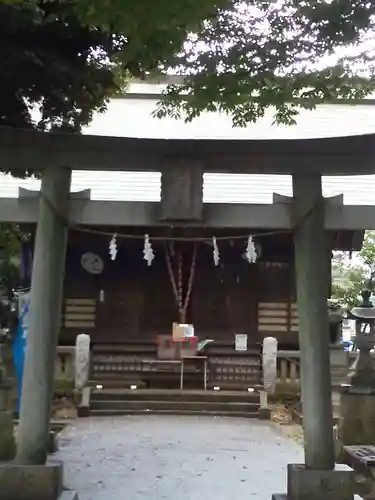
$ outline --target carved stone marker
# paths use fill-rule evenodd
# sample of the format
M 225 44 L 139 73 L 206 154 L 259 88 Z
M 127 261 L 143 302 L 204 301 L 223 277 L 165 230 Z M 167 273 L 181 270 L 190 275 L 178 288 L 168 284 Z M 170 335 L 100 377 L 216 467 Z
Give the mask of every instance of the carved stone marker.
M 86 334 L 81 334 L 77 336 L 76 342 L 75 365 L 75 390 L 82 390 L 87 384 L 89 379 L 90 363 L 90 336 Z
M 266 337 L 263 342 L 263 377 L 264 387 L 267 392 L 271 394 L 275 391 L 277 376 L 277 339 L 272 337 Z

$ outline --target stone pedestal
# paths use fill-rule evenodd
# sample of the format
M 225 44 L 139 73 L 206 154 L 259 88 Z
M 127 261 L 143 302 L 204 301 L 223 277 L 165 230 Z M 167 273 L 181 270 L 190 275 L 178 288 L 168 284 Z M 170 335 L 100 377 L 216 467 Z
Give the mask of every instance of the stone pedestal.
M 375 389 L 371 388 L 358 388 L 351 386 L 342 386 L 339 426 L 339 439 L 343 445 L 375 445 Z
M 32 499 L 45 500 L 57 500 L 62 492 L 63 468 L 61 463 L 49 463 L 43 466 L 23 465 L 17 465 L 13 464 L 0 465 L 0 500 L 28 500 Z
M 23 465 L 12 463 L 0 464 L 0 500 L 78 500 L 78 496 L 75 491 L 63 489 L 63 465 L 59 461 L 49 461 L 44 465 Z
M 11 401 L 11 385 L 3 381 L 0 385 L 0 461 L 12 460 L 15 456 L 16 448 L 14 434 L 13 419 L 13 415 L 10 409 Z
M 287 487 L 287 494 L 274 494 L 271 499 L 276 500 L 353 500 L 356 490 L 354 471 L 349 467 L 345 465 L 336 465 L 334 470 L 307 469 L 304 465 L 296 464 L 288 464 Z
M 340 413 L 341 387 L 346 381 L 349 365 L 349 352 L 345 352 L 342 346 L 331 345 L 330 348 L 331 383 L 332 389 L 332 410 L 334 421 L 335 423 L 339 417 Z
M 330 345 L 330 356 L 331 378 L 331 382 L 332 386 L 340 386 L 345 383 L 348 371 L 350 360 L 349 356 L 349 352 L 344 351 L 343 346 L 338 346 Z

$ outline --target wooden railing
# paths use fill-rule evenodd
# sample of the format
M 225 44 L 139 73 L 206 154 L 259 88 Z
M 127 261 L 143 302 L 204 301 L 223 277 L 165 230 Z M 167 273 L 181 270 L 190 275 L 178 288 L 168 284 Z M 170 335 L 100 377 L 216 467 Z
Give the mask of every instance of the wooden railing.
M 279 350 L 277 354 L 277 364 L 278 382 L 282 384 L 288 384 L 296 386 L 300 385 L 300 351 L 293 351 Z M 350 352 L 345 354 L 337 364 L 331 356 L 331 374 L 332 382 L 334 383 L 342 381 L 356 357 L 358 353 L 354 352 Z M 375 362 L 375 352 L 371 352 L 372 356 Z
M 277 362 L 278 382 L 285 384 L 292 384 L 296 385 L 300 383 L 300 351 L 283 351 L 279 350 L 277 354 Z
M 287 385 L 298 387 L 300 383 L 300 351 L 293 351 L 279 350 L 277 354 L 277 364 L 278 382 L 284 386 Z M 74 381 L 75 351 L 75 346 L 58 346 L 55 364 L 55 378 L 59 380 Z M 343 372 L 349 368 L 356 356 L 356 352 L 350 352 L 347 356 L 347 363 L 340 366 Z M 332 369 L 332 378 L 336 377 L 333 371 L 337 370 L 337 366 L 334 367 L 331 363 Z M 373 352 L 372 355 L 375 361 L 375 352 Z

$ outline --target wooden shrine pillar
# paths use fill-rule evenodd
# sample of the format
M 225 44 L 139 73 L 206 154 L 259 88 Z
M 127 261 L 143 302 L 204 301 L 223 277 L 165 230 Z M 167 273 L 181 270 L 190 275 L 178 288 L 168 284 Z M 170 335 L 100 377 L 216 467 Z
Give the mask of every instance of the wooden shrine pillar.
M 328 241 L 324 228 L 324 200 L 322 196 L 321 174 L 310 173 L 293 174 L 293 184 L 294 202 L 293 207 L 295 259 L 297 295 L 299 322 L 299 341 L 301 357 L 301 380 L 303 415 L 303 423 L 305 439 L 305 468 L 325 470 L 332 470 L 334 465 L 333 421 L 332 416 L 329 343 L 329 328 L 327 310 L 327 284 L 329 269 L 327 262 Z
M 38 224 L 36 234 L 31 285 L 30 316 L 23 380 L 16 463 L 24 465 L 42 465 L 46 462 L 49 438 L 49 423 L 53 388 L 55 360 L 60 324 L 67 237 L 67 221 L 69 213 L 69 196 L 71 180 L 71 170 L 63 167 L 49 167 L 44 170 L 42 177 Z

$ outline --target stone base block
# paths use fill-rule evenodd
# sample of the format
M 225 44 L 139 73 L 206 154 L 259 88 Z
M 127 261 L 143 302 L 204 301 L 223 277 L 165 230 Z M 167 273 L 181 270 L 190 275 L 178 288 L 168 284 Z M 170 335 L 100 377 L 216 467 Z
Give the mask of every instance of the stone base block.
M 50 431 L 49 436 L 48 453 L 52 454 L 57 452 L 58 450 L 58 442 L 56 434 L 54 431 Z
M 63 490 L 58 498 L 58 500 L 78 500 L 78 495 L 76 491 L 70 490 Z
M 85 418 L 90 416 L 90 408 L 86 406 L 78 406 L 77 409 L 77 413 L 78 417 L 83 418 Z
M 62 488 L 63 480 L 63 463 L 50 461 L 45 465 L 20 465 L 12 463 L 6 463 L 0 464 L 0 500 L 28 500 L 32 499 L 39 500 L 57 500 L 63 492 Z
M 304 465 L 294 464 L 288 464 L 287 491 L 289 500 L 316 500 L 320 499 L 329 500 L 353 500 L 355 492 L 355 477 L 354 472 L 350 467 L 343 465 L 337 465 L 335 470 L 323 470 L 307 469 Z
M 356 393 L 352 393 L 349 388 L 341 394 L 341 401 L 339 425 L 339 438 L 343 445 L 375 445 L 375 390 L 366 394 Z
M 78 408 L 78 416 L 81 417 L 88 417 L 90 414 L 90 405 L 91 391 L 91 387 L 87 386 L 82 389 L 81 399 L 79 404 L 77 408 Z
M 260 408 L 258 411 L 259 419 L 264 420 L 270 420 L 271 418 L 271 410 L 267 408 Z
M 304 465 L 296 464 L 288 464 L 287 494 L 277 494 L 273 495 L 273 500 L 353 500 L 356 488 L 354 471 L 350 467 L 343 465 L 337 465 L 334 471 L 329 470 L 307 469 Z

